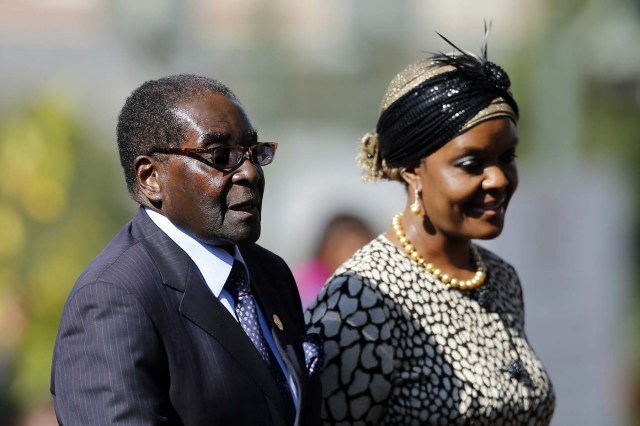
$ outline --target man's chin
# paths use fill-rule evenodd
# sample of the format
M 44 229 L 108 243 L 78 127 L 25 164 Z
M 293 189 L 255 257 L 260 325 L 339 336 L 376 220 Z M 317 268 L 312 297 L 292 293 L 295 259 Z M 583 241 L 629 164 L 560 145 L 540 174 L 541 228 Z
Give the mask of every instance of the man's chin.
M 245 235 L 239 236 L 236 240 L 235 244 L 240 244 L 255 243 L 259 238 L 261 234 L 261 228 L 260 230 L 259 226 L 257 230 L 252 230 Z
M 232 244 L 240 244 L 255 243 L 259 238 L 261 234 L 261 227 L 259 221 L 257 225 L 249 226 L 240 226 L 232 233 L 228 236 L 227 241 Z
M 240 244 L 254 243 L 260 238 L 261 230 L 259 222 L 257 226 L 239 226 L 233 230 L 223 233 L 215 233 L 214 235 L 200 236 L 198 239 L 204 243 L 212 246 L 221 247 L 225 247 Z

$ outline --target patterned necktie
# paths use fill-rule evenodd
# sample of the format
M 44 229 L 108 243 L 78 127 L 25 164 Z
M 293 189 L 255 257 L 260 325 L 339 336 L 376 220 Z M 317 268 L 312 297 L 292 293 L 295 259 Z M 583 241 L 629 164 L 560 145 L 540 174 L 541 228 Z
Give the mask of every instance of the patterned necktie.
M 257 314 L 256 301 L 251 293 L 251 289 L 242 263 L 238 261 L 234 261 L 233 267 L 225 285 L 225 287 L 235 301 L 235 311 L 239 322 L 266 364 L 273 376 L 287 407 L 288 413 L 292 419 L 295 415 L 295 410 L 289 387 L 286 378 L 264 336 L 261 329 Z

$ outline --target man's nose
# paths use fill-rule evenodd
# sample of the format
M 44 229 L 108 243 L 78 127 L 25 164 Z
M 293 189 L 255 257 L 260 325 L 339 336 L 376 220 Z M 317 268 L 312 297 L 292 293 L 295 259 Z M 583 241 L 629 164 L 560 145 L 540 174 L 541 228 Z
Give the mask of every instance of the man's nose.
M 247 150 L 244 154 L 241 162 L 234 172 L 234 176 L 233 177 L 234 181 L 242 179 L 252 181 L 256 181 L 260 179 L 262 175 L 260 166 L 256 166 L 251 160 L 251 153 Z

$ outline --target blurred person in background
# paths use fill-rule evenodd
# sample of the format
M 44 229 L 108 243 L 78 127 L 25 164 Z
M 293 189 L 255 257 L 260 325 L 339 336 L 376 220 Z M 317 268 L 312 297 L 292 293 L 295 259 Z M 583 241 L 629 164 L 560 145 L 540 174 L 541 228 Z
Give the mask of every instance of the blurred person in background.
M 319 240 L 316 244 L 313 258 L 301 264 L 293 270 L 300 294 L 303 307 L 308 306 L 317 296 L 323 285 L 329 277 L 343 262 L 351 257 L 356 250 L 360 248 L 372 239 L 374 235 L 368 223 L 362 218 L 356 215 L 348 213 L 336 213 L 329 218 L 321 232 Z
M 310 332 L 319 332 L 325 339 L 326 362 L 322 372 L 323 397 L 323 420 L 325 424 L 400 424 L 549 425 L 556 403 L 550 379 L 526 338 L 522 292 L 517 272 L 497 255 L 471 242 L 476 239 L 493 239 L 501 233 L 507 206 L 518 184 L 516 162 L 518 107 L 509 90 L 510 82 L 506 72 L 486 58 L 486 39 L 480 57 L 454 47 L 455 53 L 433 55 L 409 65 L 392 80 L 384 96 L 375 133 L 364 135 L 360 160 L 367 178 L 401 181 L 409 194 L 405 207 L 392 219 L 390 229 L 361 249 L 336 272 L 304 315 Z
M 320 405 L 319 379 L 311 373 L 318 342 L 305 336 L 302 309 L 293 276 L 282 259 L 254 243 L 261 233 L 261 206 L 265 183 L 262 167 L 272 162 L 278 144 L 258 141 L 257 133 L 236 96 L 217 80 L 191 75 L 179 75 L 146 82 L 129 96 L 119 116 L 117 134 L 120 156 L 130 196 L 141 205 L 135 216 L 81 274 L 65 304 L 54 350 L 51 386 L 58 422 L 67 425 L 233 425 L 317 425 Z

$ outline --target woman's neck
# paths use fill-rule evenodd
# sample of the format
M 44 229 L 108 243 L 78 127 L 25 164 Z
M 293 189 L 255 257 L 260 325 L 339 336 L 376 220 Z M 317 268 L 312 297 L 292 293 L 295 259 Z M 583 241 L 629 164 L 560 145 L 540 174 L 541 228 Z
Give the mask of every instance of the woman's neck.
M 477 268 L 470 255 L 471 240 L 463 238 L 454 238 L 435 229 L 424 215 L 416 216 L 411 214 L 407 209 L 401 219 L 401 223 L 406 237 L 417 251 L 424 259 L 452 277 L 460 279 L 470 279 L 474 274 Z M 391 228 L 385 233 L 389 240 L 404 251 L 406 251 L 392 227 Z

